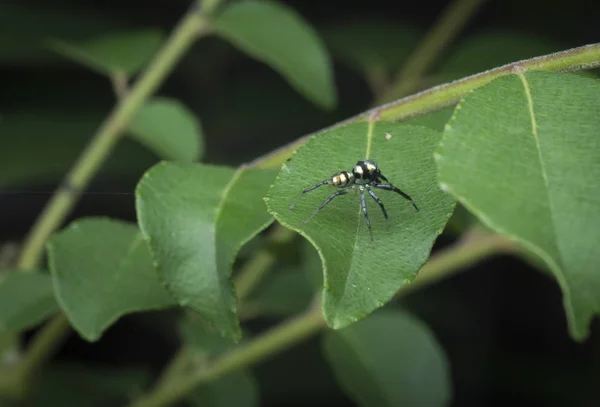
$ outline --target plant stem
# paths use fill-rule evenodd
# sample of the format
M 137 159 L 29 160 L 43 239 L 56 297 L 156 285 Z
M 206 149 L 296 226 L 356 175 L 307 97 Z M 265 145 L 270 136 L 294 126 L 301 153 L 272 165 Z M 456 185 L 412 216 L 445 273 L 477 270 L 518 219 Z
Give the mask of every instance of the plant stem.
M 367 111 L 312 134 L 301 137 L 293 142 L 255 160 L 250 165 L 265 168 L 275 168 L 280 166 L 291 154 L 295 150 L 313 135 L 328 131 L 349 123 L 367 120 L 373 114 L 377 112 L 381 120 L 399 121 L 424 114 L 454 104 L 470 91 L 486 84 L 502 76 L 508 75 L 516 71 L 536 70 L 560 72 L 594 68 L 600 66 L 600 42 L 560 52 L 512 63 L 429 89 Z
M 486 0 L 454 0 L 444 10 L 433 27 L 421 41 L 393 82 L 392 86 L 377 100 L 376 105 L 385 103 L 415 91 L 419 84 L 421 78 L 428 69 L 430 69 L 445 47 L 452 42 L 467 22 Z
M 164 386 L 157 388 L 146 396 L 133 403 L 130 407 L 157 407 L 167 405 L 181 399 L 202 383 L 214 380 L 239 368 L 250 365 L 274 355 L 315 334 L 326 327 L 319 307 L 315 307 L 306 313 L 295 319 L 288 321 L 258 337 L 252 341 L 233 350 L 206 367 L 200 369 L 187 377 L 181 377 L 176 381 L 170 381 Z
M 59 346 L 66 337 L 69 332 L 69 322 L 64 314 L 60 314 L 55 317 L 46 325 L 33 337 L 25 355 L 19 362 L 12 373 L 15 378 L 15 382 L 19 389 L 25 391 L 31 379 L 37 371 L 39 366 L 43 364 L 53 354 L 55 349 Z
M 24 247 L 18 263 L 19 268 L 25 270 L 34 268 L 39 262 L 48 237 L 60 226 L 74 205 L 80 192 L 85 188 L 114 148 L 128 122 L 150 95 L 154 93 L 182 56 L 199 36 L 207 31 L 207 23 L 196 10 L 192 9 L 182 19 L 170 37 L 156 55 L 132 90 L 123 99 L 118 102 L 113 111 L 101 126 L 42 212 L 25 240 Z

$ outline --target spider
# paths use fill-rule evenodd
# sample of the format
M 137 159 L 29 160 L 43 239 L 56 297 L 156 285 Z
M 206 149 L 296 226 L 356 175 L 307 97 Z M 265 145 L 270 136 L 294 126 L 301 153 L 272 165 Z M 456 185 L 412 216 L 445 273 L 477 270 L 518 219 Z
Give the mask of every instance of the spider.
M 388 233 L 390 229 L 389 218 L 383 203 L 373 191 L 371 187 L 379 189 L 396 192 L 409 201 L 418 212 L 419 210 L 411 197 L 389 182 L 389 180 L 383 175 L 374 161 L 370 160 L 360 160 L 353 168 L 351 172 L 343 171 L 336 173 L 330 178 L 305 189 L 301 193 L 298 197 L 289 207 L 290 211 L 293 208 L 303 195 L 321 186 L 326 185 L 334 186 L 341 189 L 335 192 L 318 207 L 304 223 L 310 221 L 317 213 L 321 209 L 338 196 L 347 194 L 349 189 L 359 188 L 360 193 L 361 207 L 370 235 L 371 243 L 373 243 L 373 234 L 371 228 L 371 224 L 368 215 L 365 194 L 365 190 L 380 207 L 386 222 Z

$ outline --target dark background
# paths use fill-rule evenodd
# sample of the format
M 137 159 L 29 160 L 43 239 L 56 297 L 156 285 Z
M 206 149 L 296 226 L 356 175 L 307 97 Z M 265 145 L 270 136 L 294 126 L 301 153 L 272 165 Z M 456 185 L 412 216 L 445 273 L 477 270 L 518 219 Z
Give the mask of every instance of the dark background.
M 52 191 L 115 101 L 107 79 L 45 50 L 39 42 L 48 37 L 79 39 L 121 30 L 156 27 L 168 33 L 190 3 L 182 0 L 61 0 L 12 0 L 0 4 L 0 242 L 21 240 Z M 454 385 L 454 406 L 509 405 L 548 406 L 600 406 L 600 327 L 595 320 L 590 340 L 580 345 L 569 339 L 559 287 L 548 277 L 515 258 L 497 257 L 403 299 L 403 305 L 428 322 L 450 358 Z M 335 74 L 340 103 L 334 111 L 322 111 L 296 93 L 278 74 L 217 39 L 207 38 L 196 44 L 157 93 L 181 99 L 200 119 L 206 134 L 206 162 L 235 165 L 249 161 L 279 146 L 369 108 L 374 98 L 364 77 L 334 53 Z M 490 37 L 503 40 L 495 51 L 463 58 L 449 77 L 461 77 L 495 65 L 598 41 L 600 34 L 600 2 L 580 0 L 560 1 L 538 0 L 496 0 L 487 2 L 443 54 L 435 70 L 428 73 L 435 77 L 464 47 Z M 143 367 L 156 374 L 177 348 L 178 340 L 171 311 L 127 316 L 107 332 L 100 343 L 91 345 L 73 335 L 58 355 L 57 360 L 93 362 L 110 367 Z M 260 381 L 262 405 L 352 404 L 339 389 L 321 356 L 317 338 L 252 369 Z M 410 25 L 424 33 L 448 1 L 393 2 L 285 1 L 322 33 L 330 32 L 341 24 L 368 19 L 380 23 L 381 27 Z M 135 221 L 133 197 L 129 195 L 142 172 L 157 159 L 149 152 L 127 140 L 91 186 L 70 218 L 93 215 L 105 215 Z M 260 318 L 247 326 L 252 331 L 260 331 L 278 321 Z M 441 238 L 436 248 L 453 241 L 450 235 Z M 399 48 L 408 49 L 415 44 L 398 44 Z M 393 32 L 386 38 L 393 43 Z

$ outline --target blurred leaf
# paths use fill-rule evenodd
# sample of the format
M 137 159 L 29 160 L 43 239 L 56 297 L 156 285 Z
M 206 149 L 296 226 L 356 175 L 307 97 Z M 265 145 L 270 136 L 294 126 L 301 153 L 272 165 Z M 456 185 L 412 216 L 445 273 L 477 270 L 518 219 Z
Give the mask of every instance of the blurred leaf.
M 128 125 L 128 129 L 134 139 L 139 141 L 165 160 L 189 161 L 197 161 L 201 156 L 203 149 L 203 139 L 202 130 L 199 122 L 191 111 L 177 99 L 161 98 L 153 98 L 144 104 Z
M 588 336 L 588 326 L 593 314 L 600 311 L 600 275 L 598 271 L 597 243 L 600 239 L 600 163 L 597 156 L 600 149 L 598 106 L 600 102 L 600 81 L 567 74 L 529 72 L 523 75 L 513 75 L 498 79 L 468 95 L 460 105 L 446 130 L 440 147 L 436 153 L 440 184 L 492 229 L 518 241 L 543 259 L 554 273 L 563 291 L 570 332 L 573 338 L 582 341 Z
M 122 316 L 129 313 L 140 311 L 165 308 L 176 303 L 170 296 L 160 282 L 147 245 L 136 227 L 131 224 L 110 219 L 89 218 L 76 221 L 50 239 L 48 246 L 49 263 L 59 304 L 76 330 L 88 341 L 98 340 L 104 331 Z
M 261 315 L 274 316 L 286 316 L 298 313 L 306 309 L 310 303 L 313 296 L 313 290 L 305 273 L 298 269 L 281 268 L 277 270 L 264 281 L 249 301 L 260 309 Z
M 77 406 L 101 407 L 117 405 L 123 405 L 134 396 L 140 393 L 150 380 L 150 375 L 144 370 L 126 367 L 112 368 L 91 365 L 87 363 L 62 363 L 49 367 L 40 378 L 32 392 L 30 405 L 35 406 L 54 407 Z
M 350 67 L 364 74 L 369 74 L 375 70 L 389 75 L 394 73 L 400 68 L 412 51 L 419 40 L 420 32 L 415 26 L 408 23 L 364 17 L 359 19 L 350 20 L 346 19 L 342 22 L 326 27 L 323 31 L 323 37 L 326 43 L 330 48 L 333 55 Z
M 57 40 L 48 41 L 50 49 L 95 71 L 108 76 L 118 74 L 133 75 L 146 64 L 158 49 L 164 38 L 163 32 L 153 29 L 147 30 L 115 33 L 84 41 L 72 42 Z
M 234 342 L 229 339 L 222 336 L 216 329 L 212 328 L 201 319 L 199 315 L 187 313 L 180 322 L 179 331 L 183 341 L 185 344 L 208 355 L 218 355 L 230 349 L 234 346 Z
M 434 241 L 452 213 L 454 200 L 438 188 L 433 152 L 441 137 L 440 133 L 423 127 L 411 126 L 380 121 L 376 123 L 374 131 L 369 135 L 367 123 L 350 124 L 312 137 L 295 152 L 291 161 L 284 165 L 268 194 L 267 203 L 269 210 L 281 224 L 297 231 L 310 240 L 320 253 L 325 275 L 323 311 L 328 324 L 335 329 L 344 327 L 360 319 L 389 301 L 400 287 L 410 282 L 427 259 Z M 383 174 L 395 185 L 412 196 L 421 211 L 417 211 L 405 198 L 388 191 L 375 190 L 386 206 L 391 226 L 389 234 L 380 208 L 367 196 L 375 244 L 371 244 L 369 234 L 360 208 L 359 197 L 354 194 L 338 198 L 320 212 L 308 223 L 304 223 L 318 206 L 338 188 L 326 186 L 304 196 L 292 210 L 288 209 L 303 189 L 327 179 L 340 170 L 351 171 L 356 162 L 370 156 L 378 163 Z
M 262 200 L 276 173 L 272 171 L 256 169 L 240 169 L 198 164 L 172 163 L 161 163 L 149 170 L 139 182 L 136 192 L 136 204 L 138 219 L 142 232 L 148 240 L 162 279 L 182 306 L 186 306 L 202 315 L 205 321 L 216 328 L 220 333 L 233 339 L 239 339 L 240 332 L 235 310 L 235 297 L 230 279 L 232 264 L 240 247 L 272 222 L 272 218 L 267 212 Z
M 16 332 L 31 328 L 57 312 L 58 306 L 55 299 L 50 274 L 40 271 L 25 273 L 14 271 L 5 271 L 0 278 L 0 330 L 4 330 Z
M 192 406 L 205 407 L 228 407 L 232 406 L 239 407 L 255 407 L 259 405 L 258 385 L 253 376 L 247 371 L 242 370 L 231 373 L 207 384 L 201 386 L 194 391 L 189 399 Z
M 336 104 L 336 91 L 334 85 L 332 68 L 326 48 L 312 27 L 292 9 L 280 3 L 250 0 L 245 0 L 229 4 L 214 22 L 215 32 L 251 56 L 269 65 L 287 79 L 292 86 L 311 101 L 324 108 L 333 108 Z
M 63 5 L 59 3 L 39 3 L 25 2 L 18 0 L 3 0 L 0 15 L 0 64 L 7 66 L 14 65 L 22 65 L 26 63 L 39 64 L 43 61 L 55 59 L 43 46 L 43 41 L 51 36 L 69 38 L 82 38 L 100 34 L 111 29 L 112 22 L 108 16 L 90 13 L 73 5 Z
M 0 125 L 0 186 L 5 186 L 36 182 L 41 183 L 60 179 L 73 164 L 100 124 L 103 116 L 89 112 L 66 113 L 62 111 L 44 110 L 25 113 L 3 115 Z M 123 139 L 99 172 L 101 176 L 115 176 L 121 178 L 127 175 L 131 179 L 142 174 L 145 169 L 156 163 L 156 157 L 135 142 Z
M 398 311 L 380 311 L 352 326 L 339 331 L 328 331 L 323 338 L 324 351 L 338 381 L 347 394 L 361 406 L 389 406 L 434 407 L 451 405 L 451 387 L 450 368 L 443 350 L 432 333 L 424 323 L 409 314 Z

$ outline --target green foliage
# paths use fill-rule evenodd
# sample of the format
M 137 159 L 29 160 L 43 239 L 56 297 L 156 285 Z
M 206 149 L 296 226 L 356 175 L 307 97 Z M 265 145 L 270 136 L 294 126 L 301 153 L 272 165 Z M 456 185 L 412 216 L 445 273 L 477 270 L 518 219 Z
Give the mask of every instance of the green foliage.
M 132 137 L 139 141 L 165 160 L 196 161 L 201 157 L 203 150 L 202 130 L 200 124 L 193 114 L 178 100 L 166 98 L 154 98 L 145 103 L 128 125 L 128 130 Z
M 276 2 L 244 0 L 229 5 L 215 18 L 214 25 L 217 34 L 231 42 L 237 47 L 251 56 L 266 63 L 276 70 L 299 92 L 319 106 L 331 109 L 336 103 L 336 92 L 334 86 L 331 63 L 323 43 L 313 28 L 292 9 Z
M 441 184 L 492 229 L 519 242 L 542 258 L 554 273 L 562 288 L 571 335 L 581 341 L 588 336 L 588 325 L 594 313 L 600 312 L 600 278 L 598 274 L 597 243 L 600 239 L 600 184 L 599 137 L 600 118 L 597 107 L 600 102 L 600 81 L 568 74 L 528 72 L 502 78 L 474 91 L 457 107 L 454 117 L 446 128 L 442 142 L 436 154 Z
M 262 199 L 275 176 L 273 171 L 254 169 L 240 169 L 198 164 L 161 163 L 149 170 L 139 183 L 136 192 L 136 204 L 139 224 L 145 237 L 148 241 L 160 274 L 167 287 L 181 304 L 199 313 L 224 335 L 238 340 L 240 333 L 236 313 L 235 295 L 229 279 L 234 258 L 242 245 L 272 222 L 272 218 L 267 212 Z
M 379 311 L 368 318 L 340 331 L 329 331 L 323 338 L 324 351 L 338 381 L 347 394 L 361 406 L 408 406 L 439 407 L 449 405 L 451 400 L 451 390 L 450 369 L 443 350 L 427 326 L 414 317 L 404 312 L 396 311 Z
M 66 314 L 74 328 L 86 339 L 90 341 L 98 340 L 103 332 L 120 317 L 130 312 L 164 308 L 176 303 L 160 283 L 147 246 L 138 230 L 134 225 L 115 220 L 90 218 L 77 221 L 51 239 L 48 246 L 49 262 L 59 305 Z
M 47 273 L 40 271 L 21 273 L 17 271 L 7 270 L 0 273 L 0 331 L 20 331 L 33 327 L 57 311 L 58 307 L 54 295 L 51 278 Z
M 156 51 L 163 40 L 163 34 L 156 30 L 137 31 L 117 33 L 79 42 L 70 42 L 59 40 L 53 40 L 49 42 L 49 47 L 56 52 L 95 71 L 108 76 L 122 74 L 129 76 L 135 74 L 146 63 Z
M 184 344 L 195 350 L 200 354 L 213 356 L 218 355 L 232 348 L 235 343 L 228 338 L 224 337 L 214 328 L 209 326 L 203 321 L 199 315 L 190 313 L 186 313 L 180 322 L 179 327 L 179 332 Z
M 284 165 L 267 198 L 269 210 L 279 222 L 305 236 L 319 251 L 323 264 L 325 283 L 323 311 L 328 324 L 335 328 L 341 328 L 365 316 L 391 299 L 401 286 L 411 281 L 428 257 L 433 243 L 452 213 L 454 200 L 438 188 L 433 152 L 442 134 L 426 128 L 377 121 L 372 132 L 367 123 L 351 124 L 313 137 L 297 150 L 290 162 Z M 288 209 L 302 190 L 323 180 L 342 170 L 350 171 L 359 159 L 374 158 L 382 172 L 391 182 L 410 195 L 420 208 L 419 213 L 402 197 L 393 193 L 374 189 L 386 206 L 390 218 L 391 230 L 387 233 L 383 216 L 378 206 L 367 196 L 375 243 L 371 244 L 357 195 L 351 194 L 339 197 L 321 211 L 308 223 L 303 223 L 324 200 L 333 192 L 334 188 L 324 186 L 304 196 L 292 210 Z

